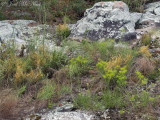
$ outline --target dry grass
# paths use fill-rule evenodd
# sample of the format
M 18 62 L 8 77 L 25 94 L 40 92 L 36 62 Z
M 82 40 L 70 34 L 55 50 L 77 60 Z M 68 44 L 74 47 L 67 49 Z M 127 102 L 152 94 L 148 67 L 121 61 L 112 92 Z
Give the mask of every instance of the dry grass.
M 15 116 L 16 115 L 16 111 L 13 110 L 15 109 L 18 102 L 18 99 L 16 95 L 14 95 L 14 93 L 12 89 L 5 89 L 7 90 L 2 90 L 4 91 L 0 92 L 0 97 L 1 95 L 0 100 L 0 118 L 2 118 L 7 119 Z
M 127 55 L 127 56 L 128 57 L 124 58 L 120 55 L 117 56 L 112 58 L 111 59 L 108 63 L 107 68 L 108 69 L 118 66 L 121 66 L 122 64 L 126 64 L 131 60 L 132 56 L 131 55 Z
M 67 77 L 67 73 L 70 71 L 66 68 L 64 68 L 60 69 L 60 70 L 55 72 L 53 76 L 53 78 L 57 85 L 58 84 L 65 84 L 69 82 L 70 82 Z
M 136 65 L 135 63 L 136 67 L 136 72 L 138 70 L 139 71 L 145 75 L 152 73 L 153 73 L 153 72 L 155 69 L 156 68 L 155 63 L 154 61 L 146 57 L 141 57 L 136 60 Z
M 153 60 L 145 56 L 143 56 L 135 59 L 135 63 L 130 69 L 128 73 L 128 80 L 130 80 L 130 82 L 136 82 L 137 80 L 136 73 L 135 75 L 136 71 L 142 72 L 141 73 L 146 76 L 147 75 L 152 74 L 156 68 L 156 62 Z
M 143 55 L 141 56 L 151 57 L 152 56 L 148 49 L 148 46 L 142 46 L 141 48 L 140 46 L 139 54 Z

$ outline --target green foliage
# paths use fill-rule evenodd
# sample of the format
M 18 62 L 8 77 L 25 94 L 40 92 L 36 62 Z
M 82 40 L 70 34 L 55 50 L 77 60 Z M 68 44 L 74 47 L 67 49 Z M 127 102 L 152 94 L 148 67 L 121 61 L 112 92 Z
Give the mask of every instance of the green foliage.
M 73 2 L 72 1 L 72 5 L 73 9 L 78 16 L 83 16 L 84 13 L 86 9 L 86 2 L 83 0 L 77 0 Z
M 56 28 L 56 33 L 57 39 L 58 37 L 61 41 L 62 40 L 66 38 L 70 35 L 70 30 L 67 24 L 65 23 L 63 24 L 59 24 Z
M 148 79 L 144 77 L 144 75 L 138 71 L 136 73 L 137 77 L 139 80 L 138 85 L 134 87 L 128 96 L 130 96 L 130 102 L 131 102 L 134 109 L 137 108 L 141 108 L 154 103 L 154 101 L 158 100 L 157 99 L 157 96 L 152 95 L 147 91 L 149 88 L 147 85 Z M 145 84 L 146 88 L 141 90 L 142 91 L 138 91 L 137 88 L 144 86 Z M 151 85 L 154 86 L 154 84 Z
M 3 11 L 2 13 L 0 9 L 0 20 L 5 20 L 6 18 L 5 14 L 3 14 Z
M 62 67 L 67 64 L 68 59 L 66 55 L 61 51 L 53 51 L 52 56 L 52 58 L 49 65 L 51 68 L 58 69 Z
M 92 99 L 90 95 L 82 95 L 81 93 L 73 100 L 75 107 L 77 107 L 83 109 L 89 110 L 91 108 L 92 104 Z
M 148 79 L 143 76 L 145 75 L 142 75 L 142 73 L 138 71 L 136 73 L 137 77 L 140 81 L 140 85 L 146 85 L 148 81 Z
M 26 88 L 26 86 L 24 86 L 19 89 L 18 90 L 18 96 L 19 96 L 25 92 Z
M 3 81 L 4 77 L 4 75 L 5 69 L 1 63 L 0 64 L 0 69 L 1 67 L 0 72 L 0 83 Z
M 58 91 L 60 95 L 70 94 L 72 91 L 71 87 L 67 85 L 62 85 L 61 87 L 60 85 L 60 90 Z
M 142 45 L 149 46 L 150 45 L 152 40 L 151 35 L 152 34 L 144 34 L 141 39 L 141 41 Z
M 100 60 L 97 64 L 96 67 L 97 65 L 98 70 L 99 70 L 101 75 L 105 80 L 107 83 L 108 88 L 110 87 L 108 86 L 114 85 L 116 83 L 117 86 L 120 87 L 126 85 L 126 81 L 127 77 L 126 76 L 127 70 L 126 66 L 120 67 L 121 66 L 116 66 L 112 68 L 108 68 L 107 65 L 108 67 L 108 63 L 104 61 Z
M 48 108 L 50 109 L 54 109 L 52 108 L 56 107 L 56 104 L 52 102 L 49 102 L 48 104 Z
M 70 20 L 69 16 L 65 15 L 63 18 L 63 22 L 68 24 L 69 23 L 72 21 Z
M 93 42 L 91 43 L 87 42 L 87 41 L 86 39 L 85 44 L 82 44 L 82 48 L 81 49 L 83 50 L 80 50 L 85 52 L 82 52 L 86 54 L 86 56 L 87 56 L 94 61 L 97 62 L 98 59 L 107 60 L 109 59 L 115 50 L 114 49 L 114 40 L 107 40 L 104 42 Z
M 122 107 L 126 105 L 126 101 L 124 100 L 124 96 L 123 95 L 120 91 L 116 90 L 110 91 L 112 90 L 107 90 L 103 92 L 102 98 L 102 102 L 105 107 L 105 108 L 109 108 Z
M 130 100 L 134 108 L 139 108 L 144 107 L 156 100 L 156 98 L 155 97 L 151 97 L 151 96 L 146 90 L 142 90 L 142 92 L 135 94 L 133 94 L 130 98 Z
M 98 59 L 102 59 L 104 61 L 108 61 L 117 56 L 121 56 L 121 58 L 124 58 L 129 59 L 126 57 L 130 56 L 130 60 L 128 60 L 126 64 L 127 64 L 127 68 L 128 67 L 132 64 L 133 59 L 136 55 L 137 54 L 136 51 L 131 49 L 132 48 L 126 47 L 129 45 L 126 43 L 119 43 L 119 46 L 115 47 L 115 43 L 116 44 L 114 40 L 110 39 L 103 42 L 100 42 L 98 41 L 90 43 L 86 41 L 85 44 L 82 44 L 81 47 L 80 51 L 79 49 L 79 54 L 85 55 L 88 59 L 90 59 L 96 64 L 98 61 Z M 120 46 L 123 45 L 122 47 Z
M 73 100 L 74 106 L 81 109 L 88 110 L 103 110 L 104 108 L 102 104 L 99 99 L 101 99 L 99 97 L 95 95 L 91 96 L 90 94 L 84 95 L 80 93 L 80 94 L 77 95 Z
M 46 85 L 42 87 L 40 91 L 38 92 L 37 97 L 39 99 L 41 99 L 46 100 L 51 98 L 54 93 L 55 87 L 51 82 L 47 82 L 49 83 L 46 83 Z
M 90 70 L 90 64 L 89 66 L 90 63 L 87 59 L 81 56 L 76 57 L 78 58 L 73 58 L 70 60 L 69 69 L 69 73 L 71 77 L 74 76 L 79 76 L 87 72 L 88 72 L 89 68 Z

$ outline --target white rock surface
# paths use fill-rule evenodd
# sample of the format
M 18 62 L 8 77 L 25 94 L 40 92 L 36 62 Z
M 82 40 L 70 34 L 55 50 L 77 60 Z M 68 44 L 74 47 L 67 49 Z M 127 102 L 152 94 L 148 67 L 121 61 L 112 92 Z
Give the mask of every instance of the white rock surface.
M 43 115 L 41 119 L 44 120 L 91 120 L 93 116 L 92 115 L 88 115 L 84 113 L 80 112 L 57 112 L 53 113 L 52 112 L 48 113 L 44 115 Z
M 135 23 L 141 18 L 142 14 L 140 13 L 130 13 L 129 10 L 128 6 L 123 2 L 119 1 L 120 2 L 117 1 L 113 2 L 99 2 L 95 4 L 92 8 L 86 10 L 85 14 L 84 12 L 84 17 L 80 20 L 74 25 L 72 25 L 71 29 L 71 33 L 70 37 L 86 37 L 92 40 L 97 40 L 103 38 L 114 38 L 118 39 L 122 37 L 122 35 L 126 32 L 134 32 L 135 30 Z
M 145 6 L 145 12 L 139 22 L 141 25 L 142 23 L 142 29 L 143 27 L 154 26 L 159 26 L 160 28 L 160 1 L 158 2 L 150 3 Z
M 73 107 L 74 108 L 73 104 L 69 103 L 67 104 L 65 104 L 59 107 L 56 107 L 55 109 L 47 111 L 46 110 L 42 111 L 43 113 L 32 115 L 30 115 L 35 117 L 33 118 L 34 117 L 30 117 L 24 120 L 32 120 L 38 118 L 40 118 L 42 120 L 96 120 L 94 119 L 98 120 L 100 119 L 91 112 L 76 110 L 78 111 L 72 111 Z
M 0 46 L 1 44 L 1 43 L 10 44 L 15 44 L 17 49 L 21 49 L 19 48 L 23 45 L 22 44 L 26 45 L 33 44 L 36 46 L 42 46 L 44 40 L 44 45 L 48 47 L 48 49 L 52 50 L 55 49 L 59 49 L 55 44 L 53 40 L 53 36 L 49 31 L 48 33 L 48 29 L 52 29 L 52 27 L 48 25 L 40 25 L 35 22 L 36 21 L 30 20 L 3 20 L 5 21 L 0 21 Z

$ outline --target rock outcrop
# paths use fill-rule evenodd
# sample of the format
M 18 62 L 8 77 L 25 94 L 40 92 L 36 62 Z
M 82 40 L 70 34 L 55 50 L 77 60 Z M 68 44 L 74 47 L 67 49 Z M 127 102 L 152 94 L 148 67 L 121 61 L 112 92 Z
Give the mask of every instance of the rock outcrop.
M 142 13 L 130 13 L 129 10 L 128 6 L 123 2 L 119 1 L 120 2 L 116 1 L 117 2 L 101 2 L 97 3 L 91 8 L 86 10 L 85 14 L 84 12 L 84 17 L 71 27 L 71 33 L 70 37 L 75 38 L 80 38 L 85 37 L 90 39 L 91 40 L 96 40 L 104 38 L 111 38 L 120 39 L 121 37 L 129 39 L 131 34 L 131 38 L 136 38 L 135 30 L 135 26 L 136 24 L 140 19 L 142 15 Z
M 159 27 L 160 27 L 160 1 L 158 2 L 156 2 L 148 4 L 145 6 L 145 12 L 142 16 L 142 17 L 139 22 L 139 23 L 143 29 L 143 27 L 146 27 L 152 26 Z
M 52 49 L 56 48 L 55 43 L 53 40 L 53 35 L 54 37 L 55 32 L 54 28 L 48 25 L 41 25 L 32 20 L 3 20 L 5 21 L 0 21 L 0 46 L 3 42 L 4 43 L 8 45 L 14 44 L 18 50 L 22 48 L 20 47 L 23 45 L 32 45 L 30 44 L 37 46 L 42 45 L 44 40 L 44 45 L 48 47 L 48 48 L 54 50 Z
M 160 55 L 160 1 L 158 2 L 150 3 L 146 5 L 145 4 L 145 8 L 144 12 L 145 11 L 142 16 L 138 23 L 138 29 L 136 29 L 137 36 L 140 38 L 143 34 L 146 34 L 151 33 L 152 42 L 150 46 L 150 52 L 155 53 L 157 57 L 158 56 Z
M 143 14 L 140 20 L 139 20 L 136 32 L 142 34 L 144 34 L 153 30 L 154 28 L 154 30 L 158 28 L 160 28 L 160 2 L 156 2 L 154 3 L 150 3 L 146 5 L 145 4 L 145 9 Z
M 43 115 L 41 119 L 43 120 L 47 120 L 45 119 L 50 120 L 94 120 L 92 118 L 93 116 L 92 115 L 88 115 L 84 113 L 80 112 L 57 112 L 53 114 L 51 111 L 50 113 L 48 113 L 44 115 Z
M 98 40 L 104 38 L 110 38 L 121 39 L 127 41 L 135 39 L 140 38 L 140 36 L 153 30 L 154 29 L 160 28 L 160 2 L 156 2 L 147 4 L 145 7 L 144 13 L 130 13 L 129 10 L 128 6 L 123 2 L 119 1 L 120 2 L 117 1 L 113 2 L 101 2 L 97 3 L 91 8 L 86 10 L 85 14 L 84 12 L 84 17 L 75 24 L 70 27 L 71 29 L 71 33 L 70 38 L 75 39 L 79 39 L 88 38 L 91 40 Z

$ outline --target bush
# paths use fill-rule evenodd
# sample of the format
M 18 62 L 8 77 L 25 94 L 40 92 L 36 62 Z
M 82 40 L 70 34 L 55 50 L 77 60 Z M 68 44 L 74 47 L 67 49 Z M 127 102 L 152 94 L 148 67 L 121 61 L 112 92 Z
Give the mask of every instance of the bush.
M 46 100 L 51 98 L 54 93 L 55 87 L 53 84 L 54 83 L 49 82 L 47 83 L 46 84 L 46 85 L 41 88 L 37 95 L 37 98 L 40 99 Z
M 98 65 L 96 65 L 99 71 L 101 76 L 104 78 L 107 83 L 107 89 L 111 88 L 112 86 L 112 88 L 116 86 L 121 87 L 125 85 L 126 83 L 127 75 L 126 77 L 127 70 L 126 66 L 120 67 L 121 63 L 121 61 L 116 61 L 115 65 L 114 63 L 113 65 L 108 62 L 106 62 L 101 60 L 96 64 Z
M 114 107 L 118 108 L 116 107 L 122 107 L 126 105 L 126 102 L 124 101 L 124 97 L 122 93 L 116 90 L 110 91 L 111 90 L 107 90 L 103 92 L 102 97 L 102 102 L 106 109 L 107 108 L 116 108 Z
M 78 16 L 82 17 L 87 7 L 86 5 L 87 3 L 83 0 L 77 0 L 75 1 L 74 1 L 71 3 L 73 7 L 73 9 Z
M 91 63 L 85 58 L 81 56 L 76 57 L 78 58 L 73 58 L 70 60 L 69 69 L 69 73 L 71 77 L 75 76 L 79 76 L 87 72 L 88 72 L 88 71 L 90 68 L 89 64 Z
M 70 35 L 70 31 L 68 26 L 65 22 L 64 24 L 59 24 L 56 28 L 56 34 L 59 39 L 62 40 L 66 38 Z
M 141 58 L 137 58 L 135 61 L 136 71 L 139 71 L 145 75 L 149 75 L 153 73 L 156 67 L 155 66 L 155 62 L 152 60 L 146 57 L 139 57 Z
M 52 56 L 52 58 L 49 66 L 52 68 L 56 69 L 57 70 L 61 68 L 62 67 L 67 64 L 68 60 L 67 56 L 61 51 L 53 51 Z
M 140 46 L 139 54 L 143 56 L 150 57 L 152 56 L 148 49 L 148 46 L 142 46 L 141 48 Z
M 92 106 L 93 104 L 92 105 L 92 100 L 90 95 L 82 95 L 81 93 L 77 96 L 76 97 L 73 101 L 76 108 L 77 107 L 83 109 L 89 110 Z
M 1 11 L 0 9 L 0 20 L 5 20 L 6 18 L 6 17 Z
M 150 45 L 152 40 L 151 35 L 152 34 L 144 34 L 141 39 L 141 44 L 145 46 L 149 46 Z
M 15 95 L 15 91 L 12 89 L 4 89 L 6 90 L 2 90 L 0 93 L 0 97 L 1 95 L 0 100 L 0 118 L 3 119 L 12 119 L 10 118 L 16 115 L 14 114 L 17 114 L 15 110 L 15 109 L 17 106 L 18 101 L 18 97 Z

